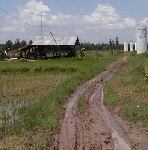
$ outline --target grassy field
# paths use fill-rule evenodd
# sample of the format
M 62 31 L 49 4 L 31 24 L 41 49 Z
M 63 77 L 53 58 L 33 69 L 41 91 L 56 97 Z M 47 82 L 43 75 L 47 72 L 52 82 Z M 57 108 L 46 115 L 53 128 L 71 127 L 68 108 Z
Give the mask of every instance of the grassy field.
M 2 62 L 0 64 L 0 94 L 1 102 L 12 100 L 20 99 L 25 96 L 29 100 L 34 100 L 38 99 L 38 103 L 34 103 L 27 108 L 20 109 L 19 112 L 21 115 L 21 119 L 13 125 L 1 129 L 7 135 L 12 135 L 20 133 L 30 132 L 38 130 L 49 131 L 47 132 L 53 131 L 58 128 L 60 119 L 64 109 L 64 105 L 67 101 L 67 98 L 70 93 L 73 92 L 76 87 L 85 81 L 91 78 L 103 70 L 111 63 L 118 59 L 118 55 L 106 54 L 108 53 L 101 54 L 97 52 L 86 52 L 85 57 L 81 58 L 80 57 L 65 59 L 55 59 L 34 61 Z
M 146 54 L 136 55 L 133 52 L 129 57 L 127 66 L 117 72 L 107 84 L 106 83 L 105 94 L 106 102 L 108 106 L 112 111 L 114 113 L 118 114 L 127 119 L 131 121 L 144 126 L 148 128 L 148 71 L 147 73 L 148 65 L 148 56 L 146 52 Z
M 14 101 L 17 100 L 24 98 L 30 100 L 32 100 L 38 97 L 48 94 L 54 90 L 63 80 L 67 79 L 70 75 L 66 74 L 60 74 L 54 73 L 56 74 L 38 73 L 32 73 L 28 74 L 24 73 L 25 74 L 21 74 L 13 75 L 15 74 L 5 75 L 6 74 L 1 75 L 2 81 L 1 79 L 0 99 L 4 102 L 6 102 L 12 100 Z

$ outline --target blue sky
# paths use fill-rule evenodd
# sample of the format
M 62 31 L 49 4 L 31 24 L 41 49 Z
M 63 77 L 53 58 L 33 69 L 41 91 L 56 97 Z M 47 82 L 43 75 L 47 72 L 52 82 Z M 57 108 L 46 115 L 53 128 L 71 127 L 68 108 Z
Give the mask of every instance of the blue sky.
M 79 36 L 80 40 L 83 42 L 91 42 L 95 43 L 104 42 L 108 42 L 111 37 L 114 40 L 117 35 L 119 38 L 120 42 L 127 41 L 135 41 L 136 33 L 136 27 L 137 23 L 143 24 L 148 26 L 148 10 L 147 8 L 148 4 L 148 0 L 123 0 L 125 1 L 117 0 L 62 0 L 12 0 L 14 1 L 6 0 L 1 0 L 0 10 L 0 17 L 1 21 L 0 28 L 0 43 L 4 43 L 6 40 L 10 40 L 15 41 L 15 39 L 20 38 L 20 40 L 34 40 L 36 35 L 37 36 L 41 34 L 41 12 L 49 12 L 44 14 L 42 18 L 43 28 L 43 35 L 48 36 L 51 30 L 55 34 L 67 36 L 75 35 Z M 33 12 L 35 14 L 29 14 Z M 2 11 L 4 9 L 5 13 Z

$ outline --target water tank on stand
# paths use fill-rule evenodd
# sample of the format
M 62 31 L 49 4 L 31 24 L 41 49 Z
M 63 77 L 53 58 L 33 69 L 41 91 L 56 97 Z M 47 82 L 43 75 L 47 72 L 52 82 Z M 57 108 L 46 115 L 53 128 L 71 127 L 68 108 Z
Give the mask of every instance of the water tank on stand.
M 135 51 L 137 51 L 137 42 L 135 42 Z
M 124 52 L 128 52 L 128 42 L 124 42 Z
M 143 53 L 147 51 L 147 27 L 142 25 L 138 25 L 137 28 L 137 46 L 136 50 L 137 48 L 137 53 Z
M 133 51 L 133 42 L 130 42 L 130 51 Z

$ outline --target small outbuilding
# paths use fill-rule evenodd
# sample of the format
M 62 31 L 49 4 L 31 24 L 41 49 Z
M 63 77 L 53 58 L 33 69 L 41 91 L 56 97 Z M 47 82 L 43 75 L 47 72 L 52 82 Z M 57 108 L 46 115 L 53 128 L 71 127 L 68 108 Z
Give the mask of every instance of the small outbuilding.
M 79 38 L 76 36 L 70 36 L 72 37 L 64 36 L 53 36 L 51 33 L 51 36 L 37 36 L 36 38 L 31 45 L 29 45 L 20 49 L 20 54 L 22 58 L 33 59 L 42 59 L 47 58 L 52 55 L 52 57 L 72 57 L 76 55 L 76 50 L 78 45 L 80 45 Z

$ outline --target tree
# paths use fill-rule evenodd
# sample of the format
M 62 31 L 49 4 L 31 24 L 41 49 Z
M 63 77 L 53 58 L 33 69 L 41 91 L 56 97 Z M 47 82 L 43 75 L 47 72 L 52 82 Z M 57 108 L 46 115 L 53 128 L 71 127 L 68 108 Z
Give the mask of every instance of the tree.
M 0 54 L 3 50 L 3 48 L 0 44 Z
M 20 38 L 16 39 L 14 46 L 13 44 L 13 49 L 15 50 L 21 47 L 21 44 L 19 39 Z
M 31 39 L 29 42 L 29 45 L 32 45 L 33 41 Z
M 24 40 L 22 41 L 21 41 L 20 45 L 21 47 L 25 47 L 27 44 L 28 43 Z
M 78 36 L 77 37 L 75 44 L 76 45 L 80 45 L 80 42 Z
M 109 42 L 110 50 L 113 50 L 114 45 L 114 41 L 110 38 Z
M 116 37 L 116 49 L 119 49 L 119 39 L 120 38 Z
M 109 41 L 110 49 L 112 49 L 112 42 L 111 37 Z
M 5 48 L 5 50 L 11 50 L 13 47 L 13 42 L 11 40 L 7 40 L 9 41 L 6 41 Z

